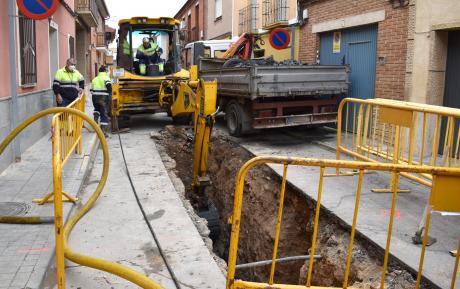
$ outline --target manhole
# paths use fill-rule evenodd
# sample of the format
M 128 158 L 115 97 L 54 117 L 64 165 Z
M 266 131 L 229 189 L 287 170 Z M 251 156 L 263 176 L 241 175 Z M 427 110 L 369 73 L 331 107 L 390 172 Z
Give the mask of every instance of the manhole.
M 0 202 L 0 216 L 22 216 L 26 214 L 29 210 L 30 209 L 30 205 L 26 204 L 27 203 L 13 202 Z

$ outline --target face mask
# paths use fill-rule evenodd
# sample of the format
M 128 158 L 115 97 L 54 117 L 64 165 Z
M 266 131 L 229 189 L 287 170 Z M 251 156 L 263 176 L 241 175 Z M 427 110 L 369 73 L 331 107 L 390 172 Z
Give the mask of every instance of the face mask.
M 70 65 L 69 67 L 68 65 L 68 70 L 72 72 L 76 69 L 76 66 L 74 65 Z

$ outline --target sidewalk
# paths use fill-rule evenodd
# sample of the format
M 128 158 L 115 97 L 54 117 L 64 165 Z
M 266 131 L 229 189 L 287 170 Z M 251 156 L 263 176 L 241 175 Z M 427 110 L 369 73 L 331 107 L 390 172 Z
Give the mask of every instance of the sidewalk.
M 33 289 L 40 288 L 49 265 L 54 261 L 54 224 L 24 225 L 0 224 L 0 289 L 9 288 L 13 289 L 26 288 Z M 10 165 L 5 171 L 0 174 L 0 208 L 4 208 L 0 214 L 14 214 L 18 216 L 54 216 L 52 203 L 40 206 L 32 202 L 32 199 L 42 197 L 52 190 L 52 162 L 50 133 L 27 150 L 22 156 L 21 162 Z M 95 134 L 83 128 L 83 155 L 73 155 L 64 167 L 63 178 L 63 190 L 75 196 L 80 190 L 89 168 L 91 155 L 96 151 L 98 141 Z M 64 218 L 67 219 L 72 207 L 72 203 L 64 203 Z M 87 114 L 92 116 L 92 109 L 87 101 Z
M 149 134 L 154 128 L 140 129 L 134 125 L 129 133 L 121 135 L 131 177 L 148 219 L 159 240 L 169 264 L 183 289 L 204 288 L 214 289 L 225 288 L 225 278 L 207 248 L 185 209 L 169 177 L 152 139 Z M 110 152 L 110 167 L 108 181 L 94 208 L 77 225 L 69 239 L 70 245 L 75 251 L 128 266 L 154 280 L 165 288 L 176 288 L 161 256 L 155 242 L 137 203 L 126 172 L 117 135 L 112 135 L 108 140 Z M 66 283 L 68 288 L 137 288 L 139 287 L 114 275 L 66 261 Z M 83 200 L 89 198 L 97 185 L 102 169 L 102 155 L 99 151 L 86 184 L 81 193 Z M 52 285 L 44 288 L 57 288 Z

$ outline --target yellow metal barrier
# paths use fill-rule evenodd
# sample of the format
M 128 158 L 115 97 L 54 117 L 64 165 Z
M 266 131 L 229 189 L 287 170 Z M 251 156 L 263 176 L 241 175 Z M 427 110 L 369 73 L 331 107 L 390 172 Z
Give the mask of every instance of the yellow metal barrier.
M 423 166 L 460 167 L 459 157 L 460 131 L 460 109 L 385 99 L 370 99 L 366 100 L 360 99 L 346 98 L 341 102 L 338 111 L 336 159 L 340 159 L 342 153 L 348 154 L 358 160 L 399 164 L 418 165 Z M 432 186 L 432 176 L 427 173 L 415 174 L 403 172 L 401 175 L 428 187 Z M 392 188 L 387 189 L 375 189 L 374 192 L 391 192 Z M 353 175 L 354 173 L 341 172 L 337 171 L 335 175 Z M 406 190 L 399 190 L 400 193 Z M 437 156 L 442 153 L 442 157 Z
M 395 176 L 393 186 L 387 238 L 381 277 L 380 289 L 385 287 L 385 279 L 389 258 L 389 251 L 392 237 L 393 223 L 395 216 L 395 210 L 398 192 L 397 187 L 400 174 L 428 174 L 433 176 L 433 182 L 429 201 L 430 209 L 427 219 L 417 278 L 416 289 L 420 288 L 426 246 L 430 223 L 431 211 L 437 211 L 460 212 L 460 202 L 458 202 L 458 189 L 460 185 L 460 168 L 452 168 L 428 166 L 366 162 L 283 157 L 271 157 L 257 157 L 246 162 L 240 170 L 237 177 L 234 199 L 234 209 L 230 220 L 232 225 L 228 264 L 227 289 L 263 288 L 265 289 L 274 288 L 298 289 L 303 288 L 332 288 L 311 285 L 317 236 L 325 171 L 329 168 L 338 169 L 349 169 L 358 171 L 359 176 L 355 200 L 355 204 L 347 256 L 345 273 L 342 288 L 348 288 L 348 280 L 352 259 L 352 252 L 354 243 L 364 172 L 367 170 L 392 172 Z M 264 164 L 278 164 L 283 165 L 283 172 L 274 242 L 271 268 L 267 283 L 258 283 L 235 279 L 238 245 L 242 211 L 245 180 L 248 173 L 253 167 Z M 281 222 L 283 213 L 287 173 L 288 166 L 294 166 L 319 167 L 319 180 L 317 194 L 317 201 L 314 220 L 314 225 L 311 243 L 310 256 L 306 285 L 276 284 L 274 279 L 278 247 L 281 229 Z M 455 288 L 455 281 L 459 260 L 457 255 L 454 273 L 451 283 L 451 289 Z
M 52 119 L 52 131 L 53 163 L 54 165 L 55 161 L 60 163 L 60 167 L 62 168 L 74 152 L 78 154 L 82 154 L 82 139 L 83 119 L 68 112 L 62 112 L 54 115 Z M 83 94 L 66 107 L 85 112 L 85 95 Z M 55 190 L 49 193 L 43 198 L 38 199 L 34 199 L 32 201 L 41 205 L 54 200 L 50 197 L 54 195 Z M 63 201 L 77 202 L 78 198 L 71 196 L 69 193 L 63 192 Z M 59 174 L 53 166 L 53 176 Z M 61 191 L 62 189 L 62 183 L 61 185 Z
M 163 288 L 157 283 L 146 276 L 127 267 L 120 264 L 89 256 L 86 256 L 74 251 L 68 246 L 67 241 L 73 228 L 78 222 L 93 206 L 102 192 L 108 177 L 109 163 L 109 156 L 107 142 L 101 129 L 88 115 L 81 111 L 66 107 L 54 107 L 38 112 L 25 120 L 13 130 L 8 135 L 0 144 L 0 155 L 4 152 L 5 148 L 11 143 L 13 139 L 27 127 L 38 119 L 48 115 L 64 112 L 83 119 L 90 125 L 97 135 L 100 141 L 103 155 L 103 167 L 102 174 L 97 187 L 86 203 L 82 204 L 76 213 L 70 217 L 67 223 L 63 227 L 62 201 L 62 193 L 60 184 L 62 168 L 59 154 L 53 160 L 53 166 L 58 173 L 53 176 L 54 186 L 54 190 L 56 194 L 54 205 L 55 213 L 56 257 L 57 270 L 57 285 L 59 289 L 65 288 L 65 276 L 64 257 L 78 264 L 105 271 L 125 279 L 143 288 L 159 289 Z M 32 218 L 25 216 L 15 216 L 16 223 L 32 224 L 37 223 L 36 218 Z M 58 142 L 53 142 L 53 152 L 59 152 L 60 147 Z

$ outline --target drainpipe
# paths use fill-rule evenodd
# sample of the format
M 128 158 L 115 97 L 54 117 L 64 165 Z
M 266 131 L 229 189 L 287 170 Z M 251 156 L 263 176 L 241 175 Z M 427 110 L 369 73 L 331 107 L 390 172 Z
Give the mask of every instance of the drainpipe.
M 296 27 L 297 26 L 293 25 L 290 27 L 291 33 L 291 60 L 294 61 L 295 59 L 295 52 L 296 46 L 295 48 L 296 42 L 296 38 L 295 40 L 296 32 Z
M 8 0 L 8 13 L 9 35 L 9 53 L 10 75 L 11 91 L 10 114 L 10 130 L 12 131 L 19 123 L 19 115 L 17 87 L 17 80 L 16 47 L 15 27 L 16 9 L 16 0 Z M 18 162 L 21 160 L 20 138 L 19 134 L 13 141 L 13 156 L 15 161 Z

